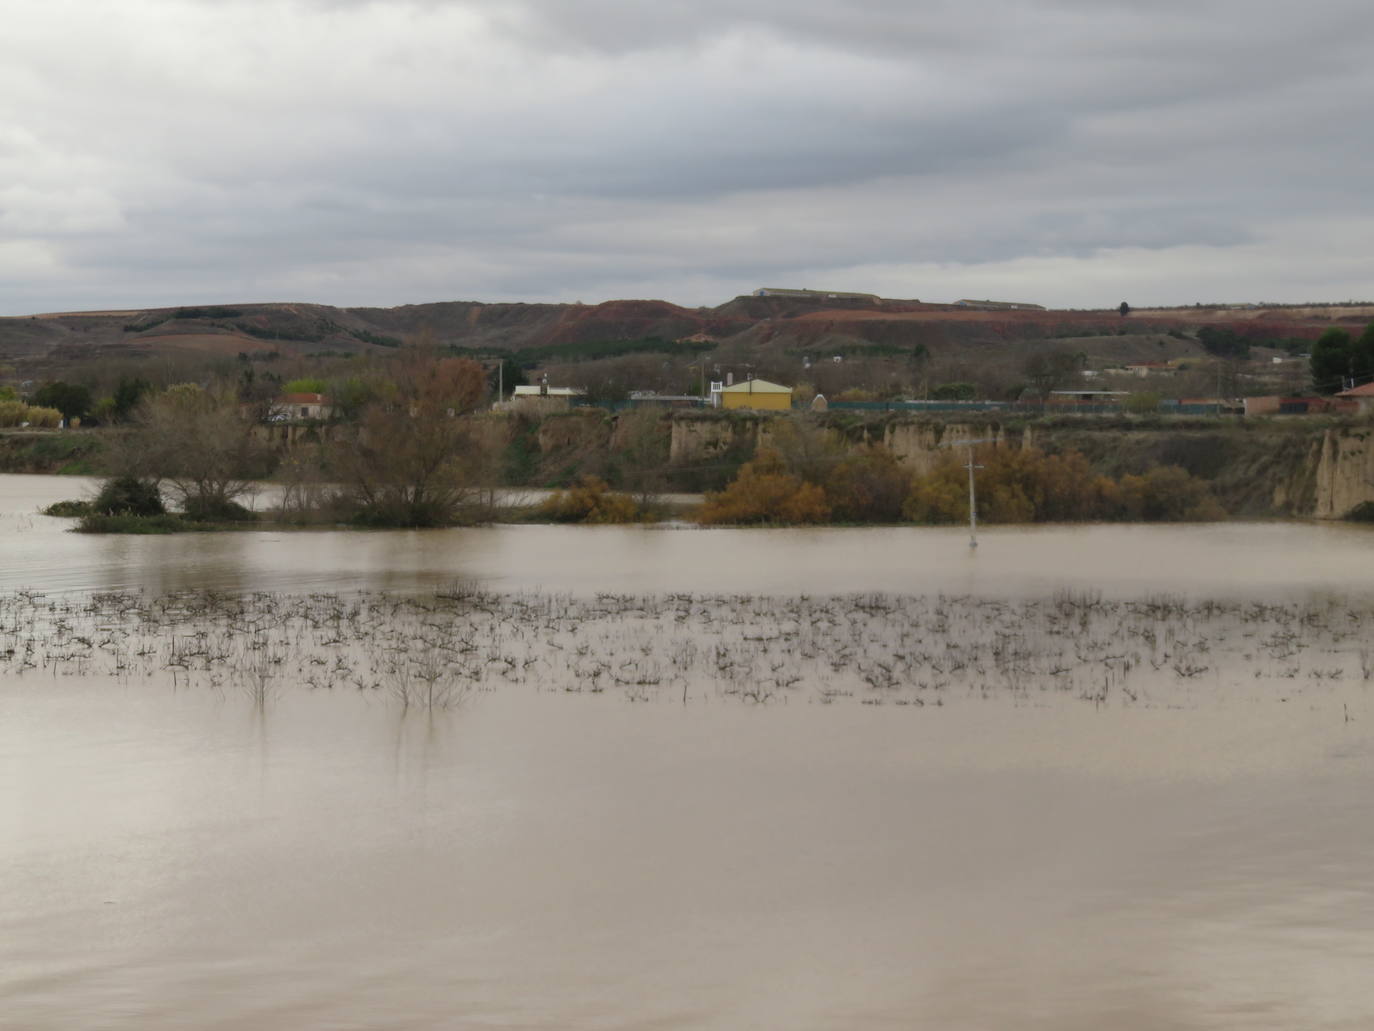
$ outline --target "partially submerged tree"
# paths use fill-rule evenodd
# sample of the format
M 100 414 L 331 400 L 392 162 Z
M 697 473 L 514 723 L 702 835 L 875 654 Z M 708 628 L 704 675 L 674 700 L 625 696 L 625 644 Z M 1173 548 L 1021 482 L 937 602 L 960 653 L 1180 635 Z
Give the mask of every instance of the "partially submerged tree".
M 330 451 L 331 471 L 338 477 L 345 500 L 359 521 L 379 525 L 423 527 L 449 525 L 464 520 L 480 486 L 480 458 L 473 444 L 471 426 L 459 417 L 473 410 L 486 396 L 486 376 L 480 364 L 467 359 L 441 358 L 432 339 L 423 337 L 399 354 L 389 395 L 367 403 L 357 424 L 335 438 Z
M 844 460 L 848 451 L 841 438 L 814 418 L 804 417 L 773 420 L 765 425 L 764 442 L 778 454 L 787 472 L 813 484 L 824 484 L 837 464 Z
M 646 407 L 627 412 L 619 416 L 611 438 L 612 462 L 618 484 L 622 489 L 632 492 L 641 508 L 649 504 L 654 496 L 666 488 L 671 438 L 671 422 L 662 408 Z
M 912 486 L 912 476 L 909 470 L 903 468 L 893 453 L 881 444 L 868 444 L 847 456 L 830 470 L 824 482 L 824 488 L 835 520 L 842 522 L 863 523 L 869 522 L 886 523 L 898 522 L 902 519 L 903 507 Z
M 169 485 L 171 493 L 187 514 L 195 518 L 220 519 L 240 517 L 245 511 L 238 500 L 254 492 L 257 481 L 271 472 L 271 452 L 254 431 L 254 424 L 231 391 L 207 390 L 195 384 L 179 384 L 144 400 L 135 411 L 131 428 L 112 444 L 113 462 L 117 475 Z
M 772 448 L 760 448 L 754 459 L 742 467 L 737 477 L 724 491 L 708 493 L 697 518 L 704 524 L 746 524 L 750 523 L 789 524 L 822 523 L 830 519 L 831 511 L 822 488 L 788 472 L 782 456 Z
M 537 507 L 538 514 L 555 522 L 604 524 L 634 522 L 642 516 L 641 506 L 628 495 L 611 491 L 605 481 L 593 476 L 585 476 L 569 491 L 556 491 Z
M 1033 448 L 981 447 L 977 453 L 977 501 L 980 518 L 989 523 L 1060 522 L 1100 520 L 1159 521 L 1205 521 L 1225 516 L 1207 484 L 1175 466 L 1159 466 L 1140 476 L 1127 475 L 1117 482 L 1093 472 L 1084 455 L 1074 451 L 1050 456 Z M 905 516 L 918 523 L 959 523 L 968 519 L 967 470 L 959 456 L 951 454 L 927 475 L 917 477 L 905 507 Z

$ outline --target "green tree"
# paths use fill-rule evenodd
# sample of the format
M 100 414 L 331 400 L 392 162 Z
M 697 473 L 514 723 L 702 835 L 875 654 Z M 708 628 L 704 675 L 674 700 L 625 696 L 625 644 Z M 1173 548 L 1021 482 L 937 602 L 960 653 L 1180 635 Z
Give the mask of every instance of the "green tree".
M 33 402 L 37 406 L 57 409 L 69 424 L 74 420 L 88 417 L 93 404 L 93 400 L 90 390 L 84 386 L 58 381 L 54 381 L 45 384 L 34 393 Z
M 112 397 L 111 415 L 117 421 L 124 422 L 132 417 L 141 399 L 152 390 L 152 385 L 146 380 L 139 377 L 121 377 Z
M 1346 378 L 1352 375 L 1354 343 L 1349 333 L 1345 330 L 1333 327 L 1322 334 L 1312 347 L 1310 365 L 1314 389 L 1320 394 L 1332 394 L 1344 389 Z
M 503 400 L 513 392 L 516 386 L 526 385 L 528 381 L 521 365 L 509 357 L 505 357 L 489 372 L 489 386 L 492 393 L 496 394 L 499 388 L 503 395 L 496 400 Z
M 318 377 L 303 377 L 290 380 L 282 384 L 282 393 L 311 393 L 324 394 L 327 389 L 325 380 Z
M 1131 393 L 1126 399 L 1123 406 L 1128 413 L 1135 414 L 1148 414 L 1157 412 L 1160 408 L 1163 399 L 1157 391 L 1140 391 Z
M 1232 358 L 1243 359 L 1248 358 L 1250 346 L 1247 340 L 1228 327 L 1204 326 L 1197 333 L 1198 341 L 1208 353 L 1220 358 Z
M 1351 374 L 1357 385 L 1374 379 L 1374 323 L 1370 323 L 1352 345 L 1351 352 Z
M 165 514 L 165 508 L 157 483 L 131 476 L 109 478 L 103 483 L 97 497 L 90 503 L 90 511 L 100 515 L 132 515 L 145 517 Z

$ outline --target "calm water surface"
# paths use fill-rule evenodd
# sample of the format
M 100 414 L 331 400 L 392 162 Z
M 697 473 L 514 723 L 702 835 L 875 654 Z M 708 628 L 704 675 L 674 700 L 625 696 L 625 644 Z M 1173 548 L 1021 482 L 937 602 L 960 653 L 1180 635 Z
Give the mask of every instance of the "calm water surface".
M 1318 683 L 1304 666 L 1284 691 L 1200 678 L 1148 707 L 1064 698 L 958 697 L 942 709 L 825 703 L 803 694 L 760 706 L 708 695 L 643 702 L 522 684 L 430 716 L 357 691 L 282 690 L 266 704 L 162 676 L 120 678 L 31 670 L 0 681 L 0 1028 L 526 1028 L 1353 1029 L 1374 1026 L 1374 707 L 1358 677 Z M 112 589 L 268 591 L 416 590 L 469 581 L 503 592 L 901 592 L 1033 597 L 1071 586 L 1124 597 L 1163 592 L 1287 601 L 1329 595 L 1369 600 L 1374 536 L 1355 528 L 1290 524 L 989 530 L 972 558 L 958 532 L 903 529 L 757 532 L 520 527 L 428 533 L 262 533 L 141 539 L 78 537 L 35 508 L 75 493 L 73 480 L 0 476 L 0 589 L 81 594 Z
M 160 536 L 88 536 L 67 532 L 73 521 L 40 516 L 37 510 L 56 500 L 92 494 L 88 481 L 69 477 L 0 476 L 0 588 L 279 591 L 432 589 L 464 580 L 503 590 L 813 594 L 864 591 L 979 594 L 996 597 L 1047 594 L 1065 585 L 1128 597 L 1153 592 L 1263 596 L 1296 591 L 1365 592 L 1374 573 L 1374 527 L 1309 523 L 1265 523 L 1180 526 L 1072 526 L 982 529 L 977 553 L 969 553 L 966 528 L 921 528 L 738 530 L 637 527 L 506 526 L 438 531 L 282 531 Z

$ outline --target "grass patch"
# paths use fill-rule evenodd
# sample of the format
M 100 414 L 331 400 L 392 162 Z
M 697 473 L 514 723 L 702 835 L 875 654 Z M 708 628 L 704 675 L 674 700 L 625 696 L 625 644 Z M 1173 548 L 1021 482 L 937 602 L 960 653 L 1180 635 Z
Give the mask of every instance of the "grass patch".
M 146 515 L 138 515 L 125 512 L 108 514 L 91 511 L 82 516 L 75 530 L 82 533 L 105 534 L 130 534 L 134 535 L 239 531 L 261 528 L 264 524 L 255 520 L 251 522 L 237 521 L 210 521 L 195 519 L 179 513 L 166 513 Z M 270 524 L 277 528 L 280 524 Z
M 42 510 L 45 515 L 60 517 L 84 517 L 91 513 L 92 507 L 90 502 L 81 500 L 65 500 L 53 503 Z
M 211 529 L 211 525 L 191 522 L 172 514 L 145 516 L 126 514 L 104 515 L 90 512 L 82 518 L 75 530 L 82 533 L 127 534 L 145 535 L 150 534 L 162 534 Z
M 99 475 L 103 443 L 95 433 L 55 431 L 51 432 L 18 432 L 0 437 L 0 472 L 73 475 Z

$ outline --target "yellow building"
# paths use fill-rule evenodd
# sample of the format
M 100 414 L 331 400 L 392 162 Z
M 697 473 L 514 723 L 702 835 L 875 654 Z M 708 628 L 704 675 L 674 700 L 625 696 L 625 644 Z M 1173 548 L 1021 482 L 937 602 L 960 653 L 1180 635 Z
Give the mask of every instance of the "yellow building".
M 720 388 L 717 403 L 721 408 L 732 409 L 787 410 L 791 408 L 792 396 L 791 388 L 760 379 L 753 379 Z

